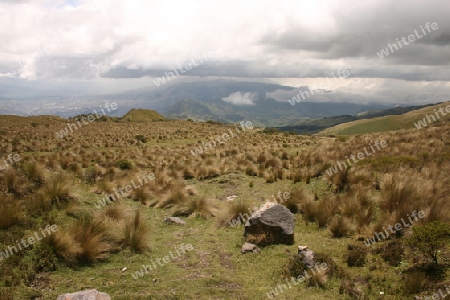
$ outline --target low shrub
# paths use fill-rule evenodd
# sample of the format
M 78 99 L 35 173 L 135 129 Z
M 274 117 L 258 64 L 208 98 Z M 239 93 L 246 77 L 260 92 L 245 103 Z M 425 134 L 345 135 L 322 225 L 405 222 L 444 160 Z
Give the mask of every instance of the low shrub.
M 381 257 L 388 263 L 393 266 L 398 266 L 400 263 L 402 259 L 405 250 L 403 244 L 399 241 L 394 241 L 390 242 L 382 247 Z
M 407 294 L 417 294 L 421 292 L 425 289 L 428 284 L 428 281 L 425 274 L 421 272 L 417 271 L 412 272 L 404 275 L 404 289 Z
M 431 258 L 436 265 L 438 262 L 438 255 L 441 249 L 444 248 L 450 239 L 450 224 L 438 221 L 433 222 L 419 226 L 413 226 L 413 235 L 408 240 L 408 244 L 412 247 L 417 248 L 421 253 L 427 257 Z
M 147 143 L 147 137 L 146 139 L 144 135 L 137 135 L 136 134 L 135 139 L 143 143 Z
M 116 161 L 115 166 L 121 169 L 122 170 L 128 170 L 132 168 L 132 163 L 129 161 L 125 159 L 121 159 Z
M 365 246 L 359 246 L 353 245 L 348 248 L 350 248 L 346 258 L 347 265 L 350 267 L 362 267 L 366 264 L 367 256 L 368 252 Z
M 95 183 L 97 179 L 97 178 L 100 173 L 97 167 L 93 166 L 90 166 L 84 171 L 83 178 L 87 183 Z

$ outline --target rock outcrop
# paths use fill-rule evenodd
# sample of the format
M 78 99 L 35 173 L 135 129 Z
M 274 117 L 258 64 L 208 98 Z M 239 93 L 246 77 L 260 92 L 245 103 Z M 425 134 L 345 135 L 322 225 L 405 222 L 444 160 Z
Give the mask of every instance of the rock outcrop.
M 111 298 L 108 294 L 100 292 L 94 289 L 90 289 L 92 290 L 86 290 L 78 292 L 73 293 L 69 293 L 58 296 L 59 297 L 55 300 L 111 300 Z
M 284 244 L 290 245 L 294 243 L 294 228 L 295 222 L 294 215 L 285 206 L 275 203 L 271 203 L 267 203 L 250 217 L 245 224 L 245 231 L 244 235 L 247 242 L 259 245 Z
M 186 224 L 186 222 L 181 219 L 177 217 L 166 217 L 168 218 L 164 218 L 166 219 L 164 220 L 166 224 L 174 224 L 181 225 L 185 226 Z
M 250 243 L 246 243 L 242 246 L 241 250 L 241 254 L 242 252 L 243 254 L 251 252 L 258 253 L 260 252 L 260 249 L 255 245 Z
M 302 257 L 302 262 L 309 268 L 314 268 L 316 264 L 315 265 L 314 257 L 314 253 L 311 249 L 310 251 L 307 246 L 298 246 L 298 254 L 301 259 Z

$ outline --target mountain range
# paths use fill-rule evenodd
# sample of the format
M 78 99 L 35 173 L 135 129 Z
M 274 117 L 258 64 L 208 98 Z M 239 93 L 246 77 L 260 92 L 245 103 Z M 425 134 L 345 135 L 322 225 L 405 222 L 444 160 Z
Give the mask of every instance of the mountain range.
M 0 98 L 1 107 L 0 114 L 36 115 L 49 114 L 65 117 L 89 113 L 99 105 L 107 101 L 115 101 L 118 105 L 118 109 L 114 112 L 114 116 L 121 116 L 134 108 L 151 109 L 170 119 L 190 119 L 200 121 L 212 120 L 226 123 L 247 120 L 251 121 L 257 126 L 281 127 L 286 126 L 320 126 L 318 119 L 340 116 L 338 120 L 332 119 L 325 121 L 338 124 L 342 121 L 350 121 L 371 111 L 383 113 L 385 109 L 393 109 L 397 104 L 381 104 L 372 99 L 350 95 L 327 90 L 314 90 L 314 95 L 306 98 L 297 103 L 291 104 L 287 95 L 294 95 L 298 90 L 309 91 L 308 87 L 295 88 L 272 83 L 228 80 L 205 80 L 201 81 L 187 82 L 170 82 L 159 87 L 151 86 L 116 94 L 92 95 L 75 94 L 46 96 L 38 93 L 34 96 L 29 96 L 29 90 L 26 97 L 6 95 Z

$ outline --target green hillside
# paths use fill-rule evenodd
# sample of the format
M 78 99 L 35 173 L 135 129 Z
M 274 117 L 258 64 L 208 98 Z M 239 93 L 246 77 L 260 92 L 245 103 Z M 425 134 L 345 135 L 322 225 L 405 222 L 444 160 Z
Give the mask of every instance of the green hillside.
M 135 122 L 139 123 L 146 122 L 151 122 L 165 120 L 165 118 L 154 110 L 138 109 L 132 109 L 125 115 L 121 118 L 121 121 L 130 122 Z
M 361 134 L 381 132 L 392 131 L 397 130 L 414 128 L 419 121 L 429 123 L 425 116 L 429 115 L 430 121 L 435 122 L 430 115 L 434 116 L 437 122 L 450 120 L 450 114 L 446 113 L 445 109 L 450 103 L 449 102 L 439 104 L 412 111 L 402 115 L 387 116 L 371 119 L 360 120 L 342 124 L 327 129 L 320 132 L 319 135 L 344 135 Z M 441 107 L 446 115 L 444 116 L 438 111 Z M 435 115 L 435 109 L 439 116 L 439 120 Z

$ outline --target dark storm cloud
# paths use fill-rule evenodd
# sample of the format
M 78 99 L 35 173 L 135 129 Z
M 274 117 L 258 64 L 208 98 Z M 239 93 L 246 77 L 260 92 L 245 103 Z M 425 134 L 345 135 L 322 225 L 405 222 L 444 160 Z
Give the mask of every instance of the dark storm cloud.
M 386 48 L 389 43 L 395 43 L 403 37 L 407 37 L 416 31 L 423 37 L 390 55 L 389 59 L 385 59 L 377 64 L 394 64 L 425 65 L 448 64 L 450 51 L 446 47 L 450 42 L 450 23 L 448 17 L 450 13 L 450 6 L 441 1 L 434 0 L 425 2 L 416 0 L 407 1 L 379 1 L 379 5 L 371 7 L 364 2 L 358 3 L 350 11 L 344 4 L 342 10 L 336 11 L 333 16 L 334 27 L 324 29 L 320 28 L 314 29 L 308 28 L 301 25 L 293 25 L 281 32 L 275 29 L 266 33 L 259 42 L 266 46 L 268 51 L 277 52 L 284 50 L 305 52 L 312 57 L 331 60 L 346 58 L 376 58 L 379 51 Z M 425 26 L 427 22 L 438 24 L 439 28 L 430 32 L 426 31 L 427 35 L 423 34 L 421 26 Z
M 260 63 L 232 62 L 227 63 L 205 64 L 189 71 L 183 74 L 179 73 L 180 77 L 184 76 L 205 77 L 217 76 L 222 77 L 251 78 L 331 78 L 336 74 L 338 70 L 321 68 L 308 63 L 300 64 L 295 66 L 275 67 Z M 359 65 L 355 66 L 349 65 L 348 68 L 342 68 L 341 70 L 347 69 L 351 73 L 351 77 L 368 78 L 383 78 L 402 79 L 408 81 L 423 81 L 450 80 L 450 73 L 447 66 L 438 66 L 423 68 L 405 65 L 401 66 L 361 66 Z M 170 72 L 174 73 L 174 69 L 129 69 L 124 66 L 121 66 L 102 73 L 100 77 L 107 78 L 130 78 L 153 77 L 161 77 Z M 400 62 L 401 57 L 396 60 Z M 339 75 L 334 76 L 339 77 Z
M 333 26 L 321 28 L 308 28 L 302 23 L 285 17 L 287 25 L 281 32 L 279 27 L 268 28 L 257 44 L 263 47 L 266 54 L 282 57 L 287 53 L 298 54 L 298 60 L 285 64 L 269 64 L 257 57 L 250 62 L 248 57 L 243 57 L 242 61 L 232 60 L 203 64 L 180 76 L 220 76 L 229 77 L 278 78 L 287 77 L 302 78 L 329 77 L 330 73 L 338 71 L 331 66 L 338 60 L 346 62 L 345 68 L 351 69 L 355 77 L 370 78 L 391 78 L 417 81 L 450 80 L 450 71 L 447 67 L 450 63 L 450 22 L 448 18 L 450 7 L 442 0 L 433 0 L 425 2 L 420 0 L 400 1 L 371 1 L 355 3 L 343 0 L 342 9 L 334 11 L 331 16 L 333 20 Z M 173 70 L 167 69 L 142 67 L 138 69 L 128 69 L 123 65 L 102 73 L 101 77 L 109 78 L 122 78 L 159 77 Z M 416 36 L 416 32 L 423 37 L 407 45 L 398 46 L 397 41 L 412 34 Z M 387 49 L 389 44 L 395 44 L 398 49 L 381 58 L 376 54 Z M 422 28 L 428 22 L 438 24 L 438 29 L 423 34 Z M 320 65 L 310 63 L 311 59 L 320 60 Z
M 447 31 L 433 36 L 429 39 L 423 41 L 425 44 L 441 46 L 446 46 L 450 45 L 450 31 Z M 421 42 L 422 44 L 422 41 L 420 41 Z

